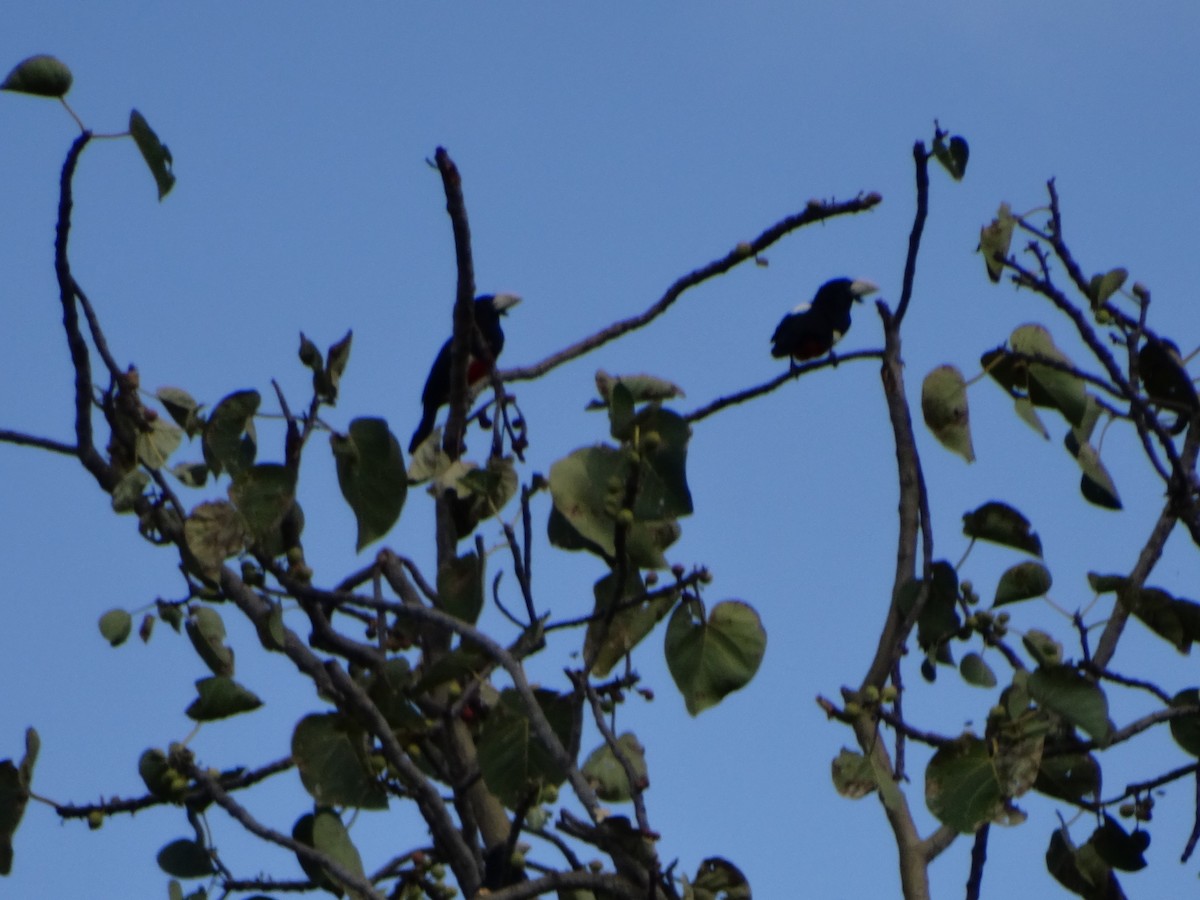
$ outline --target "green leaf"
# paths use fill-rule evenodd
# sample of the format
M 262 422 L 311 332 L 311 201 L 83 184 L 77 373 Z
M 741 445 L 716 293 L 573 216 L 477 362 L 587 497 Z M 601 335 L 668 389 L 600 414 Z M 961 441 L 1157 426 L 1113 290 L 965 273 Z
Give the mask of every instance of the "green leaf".
M 298 352 L 298 358 L 303 365 L 315 372 L 323 371 L 324 367 L 323 357 L 320 351 L 315 344 L 302 332 L 300 332 L 300 346 Z
M 1022 420 L 1045 439 L 1049 439 L 1049 433 L 1037 413 L 1033 403 L 1029 398 L 1028 363 L 1015 358 L 1009 350 L 1002 346 L 986 352 L 981 356 L 980 363 L 983 370 L 1013 398 L 1015 411 Z
M 832 763 L 832 780 L 839 795 L 852 799 L 860 799 L 878 788 L 877 781 L 871 761 L 861 753 L 843 747 Z
M 40 739 L 35 729 L 27 728 L 25 735 L 25 753 L 20 764 L 16 766 L 9 758 L 0 762 L 0 875 L 10 875 L 13 861 L 13 837 L 22 818 L 29 798 L 33 771 L 40 748 Z
M 1062 645 L 1046 632 L 1036 629 L 1029 629 L 1022 637 L 1022 643 L 1039 666 L 1055 666 L 1061 664 L 1063 657 Z
M 998 606 L 1042 596 L 1048 592 L 1052 584 L 1051 574 L 1047 568 L 1039 562 L 1027 561 L 1013 566 L 1004 572 L 998 584 L 993 605 Z
M 144 613 L 139 626 L 138 633 L 139 637 L 144 644 L 148 644 L 151 639 L 157 621 L 157 617 L 152 613 Z
M 516 809 L 528 800 L 530 795 L 546 785 L 561 785 L 566 775 L 534 734 L 522 699 L 515 689 L 505 689 L 485 719 L 477 742 L 480 771 L 488 787 L 508 809 Z M 541 689 L 535 691 L 536 700 L 561 743 L 570 750 L 571 738 L 581 713 L 580 704 L 569 695 L 560 695 L 552 691 Z
M 151 480 L 150 475 L 142 469 L 136 468 L 126 473 L 113 489 L 111 503 L 114 512 L 125 513 L 134 511 L 136 505 Z
M 13 68 L 0 86 L 0 90 L 4 90 L 52 98 L 62 98 L 68 93 L 74 79 L 68 67 L 53 56 L 41 54 L 26 59 Z
M 990 501 L 963 516 L 963 532 L 965 536 L 1013 547 L 1038 557 L 1042 557 L 1042 548 L 1040 540 L 1036 533 L 1032 532 L 1028 520 L 1018 511 L 1009 505 L 996 501 Z
M 1116 588 L 1118 595 L 1118 602 L 1155 633 L 1172 644 L 1182 653 L 1188 652 L 1193 641 L 1200 640 L 1200 606 L 1189 600 L 1176 598 L 1161 588 L 1144 586 L 1135 596 L 1130 589 L 1128 579 L 1117 576 L 1108 576 L 1118 584 Z
M 1050 438 L 1049 432 L 1038 415 L 1033 403 L 1026 397 L 1015 397 L 1014 402 L 1014 408 L 1018 416 L 1031 428 L 1046 440 Z
M 159 599 L 155 601 L 157 615 L 172 628 L 175 632 L 179 634 L 183 621 L 183 613 L 178 605 Z
M 129 130 L 155 180 L 160 201 L 170 192 L 176 180 L 172 170 L 173 159 L 169 150 L 161 141 L 142 115 L 135 109 L 130 112 Z
M 614 587 L 614 575 L 610 573 L 596 582 L 593 591 L 594 598 L 593 615 L 587 626 L 584 648 L 584 657 L 594 675 L 602 678 L 641 641 L 670 610 L 679 595 L 674 591 L 653 600 L 645 599 L 646 589 L 640 574 L 636 570 L 628 572 L 624 589 L 618 598 Z
M 1034 789 L 1047 795 L 1076 803 L 1086 797 L 1097 798 L 1101 783 L 1101 772 L 1099 764 L 1091 754 L 1073 753 L 1043 753 Z
M 930 650 L 943 645 L 960 630 L 961 624 L 957 610 L 959 592 L 957 574 L 953 566 L 944 560 L 939 560 L 933 565 L 931 584 L 925 603 L 918 618 L 918 643 L 923 649 Z M 906 584 L 901 592 L 898 604 L 899 611 L 907 618 L 918 601 L 922 582 L 918 580 L 912 580 Z
M 251 711 L 263 705 L 259 697 L 229 677 L 206 677 L 195 682 L 199 697 L 191 703 L 186 711 L 186 715 L 196 721 L 212 721 Z
M 195 488 L 201 487 L 205 484 L 209 471 L 207 464 L 200 462 L 184 463 L 175 464 L 169 471 L 186 487 Z
M 669 519 L 689 515 L 693 512 L 693 504 L 686 476 L 686 458 L 691 429 L 685 420 L 675 412 L 652 405 L 638 413 L 633 423 L 637 438 L 636 445 L 645 463 L 640 470 L 639 490 L 634 508 L 635 518 L 640 521 Z
M 211 579 L 215 579 L 225 559 L 240 552 L 245 548 L 246 536 L 244 521 L 232 504 L 224 501 L 200 503 L 188 517 L 184 524 L 184 532 L 188 549 L 200 567 L 199 574 Z
M 329 347 L 327 355 L 328 362 L 324 374 L 324 381 L 328 389 L 322 397 L 323 401 L 333 405 L 336 401 L 341 378 L 345 370 L 349 359 L 352 339 L 352 331 L 348 331 L 342 339 Z
M 314 848 L 326 854 L 350 872 L 365 877 L 365 872 L 360 854 L 352 842 L 348 831 L 338 815 L 333 810 L 321 809 L 315 815 L 312 827 L 312 841 Z
M 1001 789 L 994 764 L 985 741 L 971 735 L 964 736 L 938 749 L 928 765 L 925 776 L 927 806 L 939 821 L 962 833 L 973 833 L 983 824 L 992 821 L 1003 808 Z
M 216 610 L 204 605 L 196 605 L 191 611 L 185 626 L 187 634 L 198 654 L 214 674 L 220 676 L 232 676 L 234 669 L 234 652 L 223 643 L 226 633 L 222 618 Z
M 478 556 L 473 552 L 448 560 L 438 569 L 437 578 L 438 608 L 473 625 L 477 620 L 484 605 L 483 569 Z
M 293 733 L 291 748 L 293 757 L 305 788 L 319 805 L 346 806 L 368 809 L 385 809 L 388 797 L 370 767 L 368 739 L 361 729 L 339 714 L 311 714 L 300 720 Z
M 132 630 L 132 615 L 124 609 L 111 609 L 102 615 L 99 621 L 99 629 L 102 636 L 114 647 L 119 646 L 127 640 Z
M 352 420 L 347 435 L 331 435 L 331 445 L 335 458 L 338 480 L 343 495 L 355 514 L 358 527 L 356 549 L 360 551 L 367 545 L 387 533 L 398 519 L 406 498 L 408 483 L 400 444 L 388 428 L 386 421 L 380 418 L 359 418 Z
M 1194 756 L 1200 757 L 1200 712 L 1179 718 L 1170 719 L 1170 728 L 1171 734 L 1176 743 L 1183 749 Z M 1179 691 L 1173 698 L 1170 705 L 1174 708 L 1200 707 L 1200 690 L 1192 688 Z
M 437 478 L 438 489 L 450 492 L 451 512 L 457 534 L 460 540 L 473 532 L 479 522 L 498 514 L 516 494 L 519 483 L 512 457 L 489 457 L 484 468 L 464 460 L 456 461 L 440 472 Z
M 715 606 L 707 620 L 703 620 L 703 606 L 695 599 L 680 604 L 670 618 L 665 638 L 665 653 L 670 672 L 685 701 L 689 713 L 694 716 L 719 702 L 728 694 L 743 687 L 753 678 L 765 653 L 767 637 L 757 614 L 752 607 L 740 601 L 723 601 Z
M 943 135 L 939 133 L 933 144 L 933 152 L 936 159 L 956 181 L 961 181 L 964 176 L 969 156 L 969 147 L 965 139 L 957 135 L 949 136 L 949 143 L 943 142 Z
M 595 446 L 578 450 L 551 466 L 549 482 L 555 510 L 563 520 L 556 525 L 552 516 L 551 543 L 566 549 L 598 549 L 607 561 L 616 557 L 617 516 L 624 501 L 626 487 L 635 467 L 640 465 L 629 449 L 619 449 L 607 446 Z M 673 518 L 651 518 L 656 512 L 672 508 L 671 493 L 664 484 L 654 491 L 641 491 L 631 511 L 634 517 L 626 530 L 626 548 L 632 565 L 641 568 L 665 568 L 668 564 L 662 552 L 678 538 L 679 528 Z
M 1139 830 L 1131 834 L 1127 833 L 1116 820 L 1106 813 L 1102 821 L 1087 842 L 1093 846 L 1102 860 L 1114 869 L 1131 872 L 1138 871 L 1146 867 L 1147 863 L 1142 852 L 1149 846 L 1150 836 L 1147 832 Z
M 603 743 L 590 754 L 580 770 L 602 801 L 613 803 L 629 802 L 633 795 L 627 774 L 613 750 L 607 743 Z M 617 742 L 619 750 L 629 762 L 640 782 L 639 790 L 644 788 L 648 783 L 644 749 L 634 734 L 627 732 L 618 737 Z
M 211 855 L 204 845 L 194 840 L 181 838 L 164 846 L 157 855 L 157 862 L 161 869 L 168 874 L 181 878 L 200 878 L 210 876 L 215 870 Z
M 1088 410 L 1088 400 L 1083 380 L 1070 372 L 1037 361 L 1021 360 L 1027 368 L 1028 392 L 1030 400 L 1037 405 L 1058 409 L 1072 426 L 1080 426 Z M 1050 334 L 1044 327 L 1034 324 L 1019 326 L 1010 336 L 1009 344 L 1013 352 L 1028 357 L 1043 359 L 1064 366 L 1072 366 L 1071 360 L 1056 347 Z
M 942 365 L 930 372 L 923 381 L 921 405 L 926 425 L 938 440 L 948 449 L 970 462 L 975 460 L 971 437 L 965 379 L 956 367 L 949 365 Z
M 981 229 L 979 250 L 984 256 L 989 278 L 994 284 L 1000 280 L 1003 270 L 1003 262 L 1007 259 L 1016 220 L 1012 215 L 1009 203 L 1001 203 L 996 218 L 988 225 Z
M 138 768 L 139 774 L 151 795 L 161 800 L 173 803 L 181 803 L 187 793 L 189 785 L 186 776 L 172 767 L 166 754 L 159 748 L 148 748 L 139 759 Z
M 1109 720 L 1107 699 L 1102 689 L 1069 665 L 1052 665 L 1042 667 L 1029 674 L 1028 687 L 1031 698 L 1045 709 L 1051 710 L 1091 735 L 1101 747 L 1108 742 L 1113 728 Z
M 180 429 L 170 424 L 161 418 L 156 418 L 151 424 L 149 430 L 139 431 L 136 440 L 136 451 L 139 462 L 151 469 L 158 469 L 164 466 L 169 458 L 181 444 L 183 433 Z
M 610 405 L 614 389 L 618 386 L 623 387 L 628 394 L 628 401 L 631 405 L 646 402 L 658 402 L 685 396 L 684 392 L 679 385 L 664 379 L 645 374 L 614 376 L 601 369 L 596 372 L 594 381 L 601 400 L 589 402 L 588 409 L 603 408 Z M 621 439 L 614 433 L 614 438 Z
M 987 688 L 996 687 L 997 680 L 991 669 L 978 653 L 972 652 L 965 655 L 960 662 L 960 673 L 966 683 L 976 686 Z
M 234 476 L 228 492 L 230 499 L 241 515 L 251 538 L 260 549 L 275 548 L 281 545 L 280 528 L 285 518 L 295 505 L 296 476 L 294 472 L 286 466 L 278 464 L 258 464 L 241 470 Z
M 157 390 L 155 396 L 175 423 L 185 431 L 190 438 L 199 432 L 203 425 L 199 412 L 201 407 L 193 397 L 182 389 L 171 387 L 165 387 Z
M 340 898 L 345 892 L 330 875 L 325 867 L 297 853 L 297 860 L 305 874 L 320 888 Z M 305 813 L 293 824 L 292 837 L 300 843 L 315 849 L 315 840 L 314 836 L 316 817 L 313 813 Z M 319 809 L 316 814 L 337 815 L 330 809 Z
M 215 476 L 226 470 L 232 475 L 251 465 L 254 461 L 257 447 L 253 418 L 262 400 L 257 391 L 247 390 L 232 393 L 221 400 L 214 409 L 205 425 L 202 444 L 205 461 Z
M 632 436 L 633 422 L 635 411 L 635 404 L 633 396 L 629 388 L 618 381 L 611 385 L 607 401 L 609 411 L 610 433 L 613 438 L 618 441 L 626 441 Z
M 1123 508 L 1112 478 L 1100 460 L 1098 452 L 1091 444 L 1080 444 L 1073 430 L 1065 435 L 1065 445 L 1082 469 L 1081 492 L 1085 499 L 1094 504 L 1108 509 L 1119 510 Z
M 1122 287 L 1128 277 L 1128 271 L 1123 268 L 1115 268 L 1102 275 L 1098 274 L 1092 277 L 1089 284 L 1088 295 L 1092 303 L 1093 308 L 1103 305 L 1114 293 Z
M 410 699 L 414 680 L 410 664 L 403 656 L 389 658 L 376 672 L 368 688 L 369 696 L 398 736 L 416 735 L 425 731 L 427 726 L 423 715 Z
M 1077 849 L 1072 845 L 1065 826 L 1053 832 L 1046 854 L 1046 866 L 1051 875 L 1065 887 L 1088 900 L 1124 900 L 1125 896 L 1110 868 L 1106 865 L 1090 842 Z

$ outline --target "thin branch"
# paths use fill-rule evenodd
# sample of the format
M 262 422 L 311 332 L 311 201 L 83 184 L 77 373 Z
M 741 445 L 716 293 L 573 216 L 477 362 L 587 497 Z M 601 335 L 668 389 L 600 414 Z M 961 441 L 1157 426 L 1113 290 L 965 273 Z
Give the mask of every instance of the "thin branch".
M 460 457 L 470 397 L 467 380 L 467 370 L 474 328 L 474 309 L 475 283 L 469 226 L 459 170 L 444 148 L 438 147 L 435 153 L 435 161 L 442 178 L 449 216 L 452 224 L 457 264 L 457 284 L 453 318 L 454 323 L 451 350 L 451 375 L 448 416 L 443 439 L 443 446 L 452 461 Z
M 76 455 L 105 491 L 110 493 L 120 479 L 95 447 L 92 418 L 93 386 L 89 349 L 80 329 L 78 310 L 76 303 L 76 285 L 70 269 L 68 250 L 73 204 L 72 181 L 80 155 L 93 135 L 85 130 L 72 144 L 63 166 L 60 178 L 60 193 L 55 242 L 55 271 L 63 314 L 63 325 L 74 372 Z
M 930 863 L 952 845 L 959 834 L 957 830 L 949 826 L 942 824 L 921 843 L 921 854 Z
M 535 364 L 503 371 L 500 377 L 506 382 L 529 380 L 536 378 L 556 367 L 584 355 L 621 336 L 646 325 L 663 313 L 687 290 L 728 271 L 745 261 L 753 259 L 768 247 L 798 228 L 842 215 L 864 212 L 879 204 L 883 198 L 877 193 L 870 193 L 845 202 L 829 202 L 811 201 L 803 212 L 789 216 L 769 228 L 752 241 L 739 244 L 727 254 L 677 279 L 658 300 L 642 313 L 614 323 Z
M 929 154 L 923 142 L 919 141 L 914 144 L 912 153 L 915 165 L 916 189 L 916 210 L 910 234 L 900 298 L 895 315 L 895 325 L 898 330 L 907 311 L 912 295 L 915 277 L 915 267 L 928 210 L 929 179 L 928 172 L 928 164 Z
M 385 900 L 384 895 L 378 892 L 370 881 L 364 876 L 351 871 L 335 858 L 319 850 L 263 825 L 229 795 L 214 778 L 193 764 L 187 773 L 211 798 L 219 806 L 248 831 L 264 840 L 281 846 L 327 871 L 332 878 L 364 897 Z
M 400 617 L 430 624 L 448 633 L 452 632 L 478 646 L 507 672 L 520 696 L 530 718 L 530 725 L 535 735 L 555 761 L 566 773 L 578 798 L 594 821 L 599 822 L 604 818 L 598 797 L 549 724 L 517 657 L 475 626 L 439 610 L 373 599 L 355 594 L 332 593 L 296 584 L 298 599 L 338 605 L 345 603 L 388 611 Z M 394 563 L 384 561 L 385 567 Z
M 588 701 L 596 724 L 606 744 L 621 767 L 626 777 L 639 828 L 643 835 L 649 836 L 655 834 L 649 822 L 645 806 L 644 792 L 648 785 L 644 777 L 637 772 L 613 730 L 608 723 L 598 694 L 584 672 L 571 674 L 572 680 L 578 689 L 582 690 Z
M 340 707 L 355 716 L 379 742 L 384 757 L 412 796 L 441 853 L 449 864 L 465 894 L 470 895 L 481 882 L 481 875 L 473 853 L 456 827 L 439 792 L 404 751 L 387 721 L 357 683 L 336 663 L 325 664 L 291 629 L 285 628 L 282 650 L 299 670 L 311 680 L 320 694 L 341 699 Z M 225 565 L 220 571 L 220 585 L 223 595 L 232 600 L 262 636 L 270 633 L 271 606 L 240 579 L 229 567 Z M 321 592 L 312 592 L 319 602 L 322 598 Z
M 490 892 L 487 900 L 523 900 L 561 891 L 590 891 L 600 896 L 609 896 L 623 900 L 646 900 L 646 888 L 640 888 L 617 874 L 594 873 L 585 869 L 548 874 L 542 877 Z
M 1195 774 L 1194 819 L 1193 827 L 1181 856 L 1181 863 L 1186 863 L 1192 854 L 1200 838 L 1200 770 Z
M 74 457 L 78 455 L 76 446 L 51 439 L 23 433 L 6 429 L 0 429 L 0 442 L 23 446 L 28 446 Z
M 881 707 L 879 711 L 879 718 L 891 727 L 908 738 L 929 746 L 940 748 L 952 744 L 954 739 L 932 732 L 921 730 L 910 725 L 899 716 Z
M 99 320 L 89 299 L 84 292 L 78 281 L 72 278 L 74 293 L 82 308 L 88 324 L 93 343 L 111 378 L 116 382 L 124 373 L 113 357 L 109 349 L 106 338 L 100 325 Z
M 1171 704 L 1172 696 L 1162 688 L 1150 682 L 1122 675 L 1118 673 L 1103 669 L 1098 669 L 1092 662 L 1082 667 L 1087 671 L 1102 679 L 1110 681 L 1128 687 L 1140 689 L 1151 693 L 1165 704 Z
M 1145 582 L 1161 555 L 1167 540 L 1177 521 L 1173 501 L 1169 500 L 1162 511 L 1138 557 L 1137 561 L 1129 577 L 1124 591 L 1133 603 Z M 1092 661 L 1093 666 L 1101 670 L 1106 669 L 1113 656 L 1129 615 L 1129 605 L 1118 600 L 1098 642 Z
M 1102 744 L 1096 741 L 1089 741 L 1073 744 L 1070 750 L 1071 754 L 1087 752 L 1100 748 L 1106 749 L 1131 739 L 1158 724 L 1176 719 L 1196 716 L 1200 709 L 1190 706 L 1180 706 L 1158 710 L 1141 717 L 1121 728 L 1111 732 Z
M 728 407 L 746 402 L 757 397 L 773 392 L 785 384 L 808 372 L 825 368 L 835 368 L 841 363 L 862 359 L 883 359 L 883 350 L 863 350 L 835 356 L 830 355 L 818 360 L 795 365 L 788 371 L 784 372 L 764 383 L 716 399 L 684 416 L 685 421 L 692 423 L 706 418 Z
M 899 485 L 899 511 L 897 557 L 891 600 L 876 652 L 861 685 L 883 688 L 928 595 L 932 548 L 932 537 L 928 500 L 903 380 L 900 326 L 911 297 L 922 230 L 928 206 L 928 154 L 920 141 L 912 148 L 916 168 L 917 208 L 906 257 L 904 281 L 898 310 L 894 316 L 882 301 L 876 304 L 883 323 L 885 342 L 881 378 L 893 432 Z M 930 896 L 925 850 L 905 794 L 893 780 L 886 792 L 881 784 L 879 795 L 896 843 L 903 895 L 910 900 L 921 900 Z M 875 719 L 865 714 L 856 717 L 852 725 L 861 750 L 869 755 L 878 778 L 895 771 Z M 900 600 L 903 589 L 916 575 L 917 531 L 923 532 L 924 579 L 915 604 L 907 618 L 900 613 Z
M 984 823 L 976 833 L 971 854 L 971 866 L 966 888 L 965 900 L 978 900 L 981 896 L 981 887 L 984 867 L 987 857 L 987 846 L 990 829 L 990 823 Z

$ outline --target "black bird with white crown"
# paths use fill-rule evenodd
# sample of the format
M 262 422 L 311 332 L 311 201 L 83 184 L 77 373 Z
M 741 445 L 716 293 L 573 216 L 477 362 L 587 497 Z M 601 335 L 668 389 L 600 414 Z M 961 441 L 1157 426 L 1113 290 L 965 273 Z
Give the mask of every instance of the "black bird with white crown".
M 471 334 L 467 377 L 469 388 L 477 388 L 489 377 L 504 346 L 505 338 L 499 318 L 520 301 L 518 295 L 503 294 L 483 295 L 476 298 L 473 309 L 474 327 Z M 409 452 L 413 453 L 433 430 L 438 409 L 449 402 L 451 375 L 451 351 L 452 339 L 448 339 L 442 346 L 429 373 L 422 394 L 423 416 L 410 441 Z
M 772 356 L 778 358 L 790 358 L 791 364 L 821 357 L 831 352 L 834 346 L 849 330 L 851 323 L 851 308 L 853 303 L 878 290 L 878 286 L 865 279 L 836 278 L 822 285 L 811 302 L 799 305 L 782 319 L 772 337 Z

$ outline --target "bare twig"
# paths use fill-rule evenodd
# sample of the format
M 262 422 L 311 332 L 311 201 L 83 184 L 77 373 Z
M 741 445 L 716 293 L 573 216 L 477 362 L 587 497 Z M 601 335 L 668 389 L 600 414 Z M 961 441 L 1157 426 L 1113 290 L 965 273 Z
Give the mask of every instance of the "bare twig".
M 984 866 L 987 858 L 987 846 L 990 829 L 990 823 L 984 823 L 976 833 L 971 852 L 971 865 L 966 887 L 966 900 L 979 900 L 981 893 L 981 889 Z
M 10 430 L 6 429 L 0 429 L 0 442 L 23 446 L 28 446 L 70 456 L 77 456 L 77 447 L 73 445 L 51 439 Z
M 363 897 L 384 900 L 383 896 L 365 876 L 353 872 L 332 856 L 262 824 L 224 790 L 215 778 L 193 764 L 187 773 L 212 799 L 246 830 L 260 838 L 288 849 L 297 855 L 323 868 L 334 879 Z
M 766 382 L 716 399 L 684 416 L 685 421 L 691 423 L 702 420 L 728 407 L 746 402 L 760 396 L 773 392 L 788 382 L 793 380 L 806 373 L 820 369 L 835 367 L 845 362 L 862 359 L 883 359 L 883 350 L 865 350 L 830 356 L 821 359 L 791 366 L 789 371 L 784 372 Z
M 867 211 L 880 203 L 883 198 L 877 193 L 869 193 L 848 201 L 826 203 L 812 200 L 804 211 L 787 217 L 769 228 L 752 241 L 739 244 L 727 254 L 677 279 L 656 302 L 640 314 L 614 323 L 535 364 L 503 371 L 500 376 L 506 382 L 530 380 L 647 324 L 663 313 L 687 290 L 728 271 L 745 261 L 753 259 L 763 251 L 789 233 L 804 226 L 839 216 Z
M 68 250 L 73 204 L 72 181 L 80 155 L 93 135 L 85 130 L 72 144 L 63 166 L 60 179 L 60 195 L 55 244 L 55 269 L 63 315 L 63 324 L 74 372 L 76 455 L 105 491 L 111 492 L 119 480 L 118 475 L 104 459 L 94 445 L 92 416 L 93 394 L 90 353 L 80 328 L 78 310 L 76 304 L 76 284 L 70 269 Z
M 457 284 L 453 320 L 454 325 L 451 349 L 451 377 L 448 416 L 443 439 L 443 446 L 452 461 L 457 459 L 461 453 L 470 396 L 467 380 L 467 370 L 474 327 L 474 306 L 475 285 L 470 232 L 459 170 L 444 148 L 438 147 L 435 153 L 435 161 L 442 178 L 455 244 L 457 267 Z

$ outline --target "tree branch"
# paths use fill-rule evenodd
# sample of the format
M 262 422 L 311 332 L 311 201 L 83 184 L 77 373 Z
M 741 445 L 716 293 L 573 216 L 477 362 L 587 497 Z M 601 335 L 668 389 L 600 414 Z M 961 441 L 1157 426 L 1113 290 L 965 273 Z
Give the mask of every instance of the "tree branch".
M 67 444 L 56 440 L 5 429 L 0 429 L 0 442 L 23 446 L 28 446 L 74 457 L 78 456 L 76 445 Z
M 286 848 L 326 870 L 330 876 L 362 897 L 385 900 L 384 895 L 378 892 L 372 883 L 363 876 L 351 871 L 333 857 L 262 824 L 228 794 L 215 779 L 197 766 L 191 765 L 187 775 L 206 792 L 209 797 L 249 832 L 264 840 Z
M 475 326 L 474 311 L 475 284 L 470 232 L 459 170 L 444 148 L 438 147 L 435 153 L 435 161 L 442 178 L 455 244 L 457 267 L 457 285 L 453 316 L 453 333 L 451 349 L 451 377 L 448 416 L 443 439 L 443 447 L 453 461 L 461 455 L 469 401 L 467 371 L 471 343 Z
M 752 241 L 741 243 L 724 256 L 677 279 L 656 302 L 640 314 L 614 323 L 535 364 L 503 371 L 499 375 L 506 382 L 532 380 L 567 362 L 582 356 L 623 335 L 646 325 L 663 313 L 687 290 L 732 269 L 741 263 L 754 258 L 767 248 L 789 233 L 804 226 L 839 216 L 867 211 L 883 201 L 879 193 L 871 193 L 845 202 L 829 202 L 811 201 L 803 212 L 787 217 L 769 228 Z
M 825 368 L 835 368 L 844 362 L 862 359 L 883 359 L 883 350 L 863 350 L 835 356 L 827 356 L 821 359 L 796 365 L 766 382 L 719 398 L 683 416 L 686 422 L 693 423 L 706 418 L 730 406 L 740 404 L 772 392 L 789 382 L 809 372 Z
M 93 387 L 89 349 L 80 329 L 78 310 L 76 306 L 76 285 L 70 269 L 68 250 L 73 204 L 72 181 L 81 153 L 93 135 L 86 130 L 71 144 L 60 177 L 60 194 L 55 243 L 55 271 L 63 314 L 63 325 L 74 372 L 76 455 L 105 491 L 110 493 L 120 479 L 94 446 L 92 417 Z

